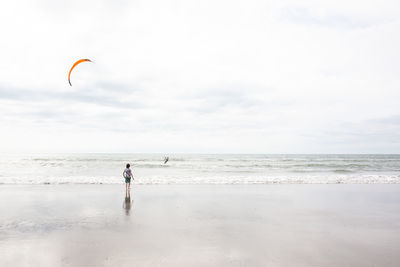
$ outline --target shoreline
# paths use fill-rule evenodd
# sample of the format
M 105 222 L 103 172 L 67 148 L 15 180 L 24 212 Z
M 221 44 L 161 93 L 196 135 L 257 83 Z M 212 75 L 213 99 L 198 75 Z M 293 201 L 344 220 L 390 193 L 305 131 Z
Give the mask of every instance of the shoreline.
M 169 185 L 173 186 L 184 185 L 188 186 L 207 185 L 213 186 L 218 185 L 228 185 L 226 186 L 233 185 L 332 185 L 336 184 L 351 185 L 377 185 L 381 184 L 392 185 L 400 185 L 400 175 L 398 178 L 396 175 L 396 178 L 388 180 L 389 179 L 369 180 L 358 180 L 354 181 L 339 178 L 335 180 L 321 181 L 322 180 L 311 181 L 306 179 L 302 180 L 289 179 L 285 180 L 267 180 L 259 181 L 255 180 L 245 181 L 240 180 L 220 181 L 208 181 L 210 180 L 202 181 L 198 181 L 194 180 L 186 182 L 180 181 L 175 181 L 171 182 L 165 181 L 155 181 L 146 179 L 145 181 L 141 182 L 137 182 L 133 184 L 137 186 L 156 185 Z M 13 183 L 9 182 L 0 182 L 0 186 L 6 186 L 21 185 L 25 186 L 36 185 L 117 185 L 124 184 L 124 181 L 111 183 L 107 182 L 72 182 L 69 181 L 65 182 L 26 182 L 28 183 L 16 182 Z

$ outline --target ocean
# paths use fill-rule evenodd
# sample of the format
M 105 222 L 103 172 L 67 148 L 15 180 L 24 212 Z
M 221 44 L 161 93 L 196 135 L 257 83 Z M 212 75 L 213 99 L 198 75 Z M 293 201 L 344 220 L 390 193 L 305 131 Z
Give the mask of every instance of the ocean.
M 288 154 L 257 154 L 171 154 L 167 155 L 157 154 L 82 154 L 0 155 L 0 184 L 123 184 L 122 173 L 127 162 L 131 164 L 135 179 L 134 184 L 341 184 L 400 183 L 400 155 L 346 155 Z M 169 161 L 164 165 L 164 156 L 169 156 Z

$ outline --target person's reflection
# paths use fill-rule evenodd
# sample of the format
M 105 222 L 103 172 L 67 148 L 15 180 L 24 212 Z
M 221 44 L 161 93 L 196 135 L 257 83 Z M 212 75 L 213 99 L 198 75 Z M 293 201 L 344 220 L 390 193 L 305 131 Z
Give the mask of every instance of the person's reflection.
M 125 208 L 125 213 L 128 217 L 130 215 L 130 211 L 132 206 L 133 200 L 131 200 L 130 193 L 130 189 L 126 189 L 125 199 L 123 205 L 124 210 Z

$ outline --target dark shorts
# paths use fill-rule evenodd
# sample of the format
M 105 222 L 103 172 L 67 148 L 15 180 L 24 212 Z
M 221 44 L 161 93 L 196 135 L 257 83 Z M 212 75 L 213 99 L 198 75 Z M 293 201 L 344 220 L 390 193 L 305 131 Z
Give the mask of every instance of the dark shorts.
M 129 178 L 125 178 L 125 183 L 130 183 L 131 179 L 130 176 Z

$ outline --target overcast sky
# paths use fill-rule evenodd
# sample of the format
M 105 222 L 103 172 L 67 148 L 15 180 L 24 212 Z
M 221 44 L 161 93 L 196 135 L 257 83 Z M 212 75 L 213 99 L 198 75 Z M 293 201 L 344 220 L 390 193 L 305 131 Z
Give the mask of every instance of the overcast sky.
M 156 152 L 165 153 L 184 152 L 207 153 L 400 153 L 400 1 L 315 0 L 237 1 L 228 0 L 196 1 L 135 0 L 129 1 L 101 1 L 4 0 L 0 5 L 0 148 L 2 152 Z M 96 63 L 82 63 L 72 72 L 70 88 L 67 80 L 68 70 L 80 58 L 89 58 Z

